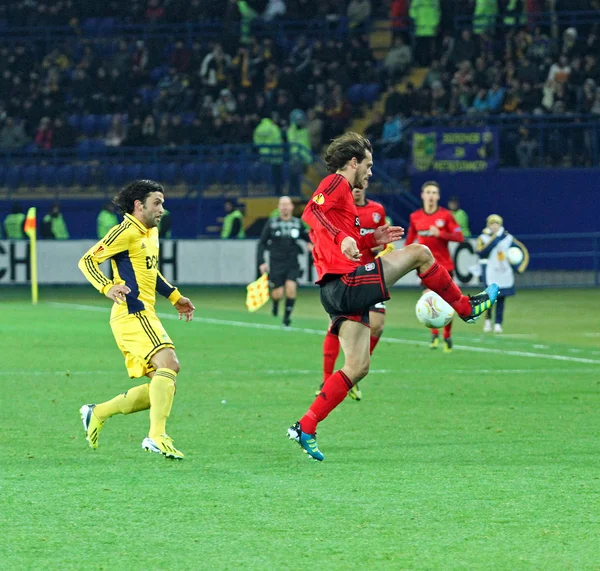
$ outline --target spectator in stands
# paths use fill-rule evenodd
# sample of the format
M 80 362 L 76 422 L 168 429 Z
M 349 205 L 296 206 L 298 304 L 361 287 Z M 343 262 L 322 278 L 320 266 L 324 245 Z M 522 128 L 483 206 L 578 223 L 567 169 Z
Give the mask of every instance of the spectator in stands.
M 225 212 L 221 233 L 220 235 L 221 239 L 245 239 L 245 233 L 243 219 L 243 215 L 238 206 L 228 199 L 224 204 Z
M 282 18 L 285 16 L 287 8 L 285 2 L 282 0 L 268 0 L 267 5 L 262 15 L 263 21 L 270 22 L 277 19 Z
M 449 94 L 444 88 L 441 82 L 437 81 L 432 84 L 431 89 L 431 100 L 432 104 L 431 111 L 431 116 L 443 116 L 447 114 L 449 106 L 450 100 Z
M 307 118 L 304 112 L 299 109 L 295 109 L 290 115 L 290 125 L 286 132 L 287 141 L 289 145 L 290 167 L 289 194 L 295 196 L 300 195 L 301 187 L 302 177 L 308 165 L 312 163 L 312 158 L 310 136 L 307 127 Z
M 141 127 L 141 133 L 140 142 L 141 146 L 151 146 L 156 145 L 158 141 L 157 136 L 157 131 L 154 117 L 152 115 L 148 115 L 144 120 Z
M 442 80 L 442 71 L 439 59 L 434 59 L 431 63 L 430 67 L 423 81 L 423 85 L 431 88 L 434 82 Z
M 40 122 L 39 126 L 34 137 L 34 141 L 38 148 L 42 150 L 48 150 L 52 149 L 53 145 L 53 135 L 54 135 L 51 121 L 49 117 L 43 117 Z
M 253 142 L 257 149 L 261 160 L 271 165 L 273 187 L 276 195 L 280 195 L 283 187 L 283 155 L 280 147 L 283 141 L 281 130 L 278 125 L 274 122 L 270 116 L 263 116 L 260 122 L 255 129 L 253 135 Z
M 478 55 L 476 45 L 469 30 L 462 30 L 459 40 L 458 38 L 454 45 L 451 56 L 451 61 L 456 65 L 464 61 L 472 61 Z
M 392 32 L 394 38 L 401 36 L 406 42 L 408 39 L 408 32 L 410 23 L 409 16 L 409 0 L 392 0 L 390 7 L 390 18 L 392 21 Z
M 316 109 L 309 109 L 307 116 L 308 121 L 307 128 L 309 133 L 311 148 L 313 152 L 320 153 L 322 145 L 323 125 L 323 121 L 315 110 Z
M 409 14 L 414 23 L 416 40 L 416 55 L 418 64 L 425 67 L 434 58 L 435 38 L 436 37 L 441 16 L 439 0 L 412 0 L 410 4 Z
M 386 72 L 388 83 L 395 84 L 408 70 L 412 61 L 412 53 L 410 47 L 405 44 L 403 39 L 399 36 L 394 39 L 393 47 L 389 51 L 384 60 L 383 65 Z
M 216 43 L 212 51 L 207 54 L 202 62 L 200 72 L 205 85 L 209 87 L 215 96 L 222 88 L 226 87 L 228 72 L 231 65 L 231 59 L 229 55 L 224 52 L 221 44 Z
M 537 141 L 532 136 L 529 129 L 522 125 L 519 129 L 519 137 L 520 139 L 516 150 L 519 163 L 519 166 L 523 168 L 529 168 L 534 166 L 535 157 L 538 147 Z
M 360 27 L 370 19 L 372 8 L 370 0 L 350 0 L 347 10 L 347 15 L 350 28 L 356 28 Z
M 119 147 L 127 139 L 127 130 L 125 122 L 122 115 L 116 114 L 112 116 L 111 124 L 105 138 L 105 145 L 109 147 Z
M 170 64 L 177 72 L 182 73 L 187 73 L 190 68 L 191 58 L 191 54 L 190 50 L 186 47 L 183 41 L 177 41 L 170 57 Z
M 15 122 L 13 118 L 7 117 L 4 126 L 0 132 L 0 148 L 9 149 L 14 149 L 23 148 L 31 139 L 25 134 L 23 122 L 19 121 Z
M 488 96 L 488 92 L 485 88 L 481 88 L 477 93 L 469 110 L 469 114 L 485 114 L 489 111 Z
M 387 158 L 396 158 L 401 155 L 402 147 L 402 124 L 400 115 L 386 117 L 383 127 L 383 131 L 381 141 L 381 147 L 383 156 Z
M 561 83 L 565 83 L 569 80 L 569 76 L 571 72 L 571 69 L 568 63 L 568 59 L 565 55 L 561 55 L 558 60 L 550 68 L 547 78 L 547 80 Z
M 111 202 L 107 202 L 98 215 L 97 220 L 97 236 L 99 240 L 105 237 L 110 229 L 118 224 L 118 219 L 115 210 L 115 205 Z
M 58 203 L 54 203 L 50 213 L 46 214 L 43 219 L 41 227 L 41 239 L 47 239 L 64 240 L 69 239 L 69 233 Z
M 480 35 L 489 33 L 495 28 L 498 11 L 498 0 L 475 0 L 475 8 L 473 22 L 473 30 L 476 35 Z
M 498 112 L 501 110 L 504 99 L 505 93 L 505 89 L 498 84 L 499 83 L 494 83 L 488 92 L 486 100 L 488 108 L 492 113 Z

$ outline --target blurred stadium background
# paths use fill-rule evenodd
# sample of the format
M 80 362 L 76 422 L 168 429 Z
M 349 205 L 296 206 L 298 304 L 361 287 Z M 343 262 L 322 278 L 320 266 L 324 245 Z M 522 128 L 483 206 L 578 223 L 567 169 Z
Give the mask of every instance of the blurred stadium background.
M 283 569 L 320 562 L 324 569 L 597 569 L 598 505 L 598 346 L 597 289 L 600 284 L 600 4 L 599 0 L 28 0 L 2 0 L 0 12 L 0 324 L 7 363 L 0 374 L 4 413 L 0 415 L 5 499 L 3 569 L 119 568 L 142 569 Z M 375 168 L 368 195 L 384 204 L 394 222 L 406 226 L 425 180 L 440 182 L 443 203 L 457 195 L 477 237 L 491 212 L 503 216 L 506 228 L 529 248 L 531 263 L 516 288 L 530 288 L 509 301 L 506 335 L 491 337 L 457 323 L 453 356 L 433 355 L 413 314 L 417 291 L 396 291 L 364 402 L 328 420 L 321 448 L 332 454 L 327 476 L 308 467 L 280 442 L 286 427 L 311 399 L 320 374 L 321 331 L 327 326 L 314 288 L 300 291 L 293 329 L 284 336 L 265 310 L 249 316 L 244 309 L 244 285 L 256 277 L 255 240 L 282 193 L 292 196 L 298 213 L 326 171 L 322 156 L 328 141 L 348 129 L 366 134 L 375 145 Z M 146 419 L 116 421 L 106 431 L 106 448 L 88 456 L 76 415 L 83 394 L 103 396 L 128 388 L 119 354 L 107 329 L 106 303 L 86 284 L 75 263 L 97 236 L 97 216 L 118 188 L 136 177 L 163 182 L 172 222 L 161 247 L 162 271 L 196 301 L 200 321 L 186 329 L 168 321 L 183 367 L 172 423 L 188 463 L 167 473 L 151 461 L 139 462 L 139 434 Z M 38 213 L 40 306 L 27 305 L 30 268 L 28 242 L 18 235 L 20 214 L 34 205 Z M 227 200 L 243 212 L 245 239 L 220 239 Z M 475 287 L 473 246 L 467 244 L 456 251 L 460 283 Z M 53 228 L 48 215 L 58 205 L 68 232 Z M 161 481 L 166 508 L 147 482 Z M 118 499 L 131 496 L 134 483 L 142 492 L 126 506 Z M 303 285 L 311 281 L 310 260 L 304 259 Z

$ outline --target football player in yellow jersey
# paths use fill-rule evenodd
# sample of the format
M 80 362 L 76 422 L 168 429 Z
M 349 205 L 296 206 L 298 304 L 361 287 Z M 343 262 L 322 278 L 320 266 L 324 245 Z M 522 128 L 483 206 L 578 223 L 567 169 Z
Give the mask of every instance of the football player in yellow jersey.
M 92 449 L 97 449 L 99 434 L 108 418 L 116 414 L 127 414 L 150 409 L 150 429 L 141 446 L 148 451 L 163 454 L 166 458 L 181 459 L 185 455 L 174 447 L 172 439 L 166 434 L 166 421 L 170 413 L 176 387 L 176 379 L 180 366 L 172 342 L 155 313 L 155 296 L 157 292 L 170 300 L 179 313 L 179 318 L 192 321 L 195 306 L 165 279 L 158 270 L 159 245 L 157 228 L 164 210 L 164 188 L 157 181 L 139 180 L 126 185 L 113 200 L 124 216 L 123 222 L 113 228 L 80 259 L 79 268 L 96 289 L 114 302 L 109 323 L 118 346 L 124 354 L 126 368 L 131 378 L 150 377 L 150 382 L 136 386 L 110 400 L 97 405 L 91 404 L 83 405 L 80 410 L 87 441 Z M 100 271 L 99 264 L 107 259 L 111 260 L 114 279 L 110 280 Z

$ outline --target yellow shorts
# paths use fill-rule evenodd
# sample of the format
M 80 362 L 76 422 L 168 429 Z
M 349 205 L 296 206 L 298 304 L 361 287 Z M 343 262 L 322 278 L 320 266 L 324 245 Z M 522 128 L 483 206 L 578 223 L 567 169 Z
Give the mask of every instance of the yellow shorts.
M 130 378 L 139 378 L 156 369 L 149 361 L 159 350 L 166 348 L 175 348 L 172 342 L 155 313 L 146 309 L 136 313 L 124 315 L 111 320 L 110 325 L 117 344 L 125 358 L 125 364 Z

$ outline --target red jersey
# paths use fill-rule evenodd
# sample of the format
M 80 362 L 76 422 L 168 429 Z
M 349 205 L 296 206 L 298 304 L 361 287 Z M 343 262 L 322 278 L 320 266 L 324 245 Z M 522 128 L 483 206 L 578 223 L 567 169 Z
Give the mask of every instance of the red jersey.
M 362 237 L 372 233 L 380 226 L 384 225 L 386 222 L 386 215 L 384 207 L 380 203 L 367 199 L 365 205 L 357 207 L 360 225 L 360 233 Z M 374 261 L 375 255 L 371 249 L 366 249 L 361 252 L 361 265 Z
M 352 272 L 359 266 L 363 265 L 363 261 L 352 261 L 345 257 L 341 250 L 341 242 L 347 237 L 354 238 L 360 251 L 377 246 L 371 233 L 361 237 L 358 212 L 354 202 L 349 182 L 341 174 L 331 174 L 322 181 L 307 204 L 301 218 L 311 227 L 310 238 L 314 245 L 313 255 L 314 263 L 318 276 L 317 284 L 327 275 L 340 275 Z
M 454 265 L 449 253 L 448 242 L 452 241 L 459 242 L 464 242 L 464 237 L 460 227 L 449 210 L 439 206 L 436 211 L 430 214 L 425 213 L 423 209 L 414 212 L 410 215 L 409 228 L 406 240 L 406 245 L 417 242 L 426 246 L 430 249 L 436 261 L 448 271 L 454 270 Z M 429 232 L 431 226 L 436 226 L 440 231 L 439 236 L 432 236 Z

